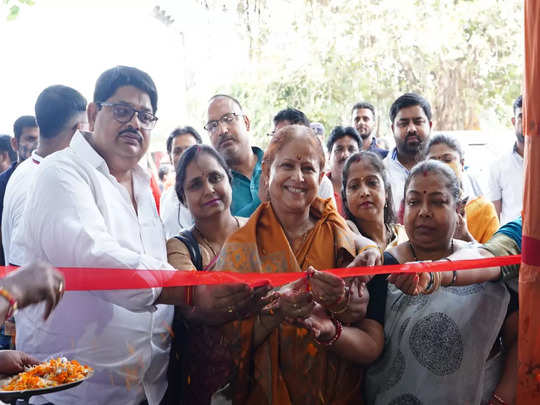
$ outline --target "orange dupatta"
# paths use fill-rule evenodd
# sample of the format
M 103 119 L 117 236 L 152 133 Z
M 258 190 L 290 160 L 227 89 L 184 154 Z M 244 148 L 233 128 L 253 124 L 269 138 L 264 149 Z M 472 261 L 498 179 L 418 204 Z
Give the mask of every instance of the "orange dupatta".
M 491 202 L 484 197 L 481 196 L 471 200 L 466 204 L 465 209 L 468 230 L 473 237 L 480 243 L 484 243 L 488 241 L 499 228 L 500 224 L 495 208 Z
M 252 340 L 254 329 L 257 325 L 254 317 L 244 321 L 231 322 L 223 327 L 224 340 L 229 343 L 235 354 L 236 371 L 232 386 L 234 404 L 278 405 L 307 404 L 359 404 L 361 399 L 363 368 L 338 357 L 335 353 L 317 345 L 305 329 L 283 323 L 271 333 L 259 347 L 253 347 Z M 351 261 L 356 252 L 354 236 L 329 199 L 316 198 L 310 208 L 310 215 L 318 220 L 295 255 L 291 249 L 283 230 L 270 204 L 265 202 L 254 212 L 246 225 L 229 238 L 222 250 L 217 269 L 245 272 L 292 272 L 304 271 L 311 265 L 318 269 L 325 269 L 343 265 Z

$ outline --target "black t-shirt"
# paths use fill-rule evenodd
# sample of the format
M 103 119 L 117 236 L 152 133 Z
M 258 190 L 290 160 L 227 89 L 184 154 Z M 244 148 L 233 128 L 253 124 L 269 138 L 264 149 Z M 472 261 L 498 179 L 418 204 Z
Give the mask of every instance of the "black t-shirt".
M 388 283 L 386 279 L 388 275 L 386 274 L 380 274 L 373 277 L 367 285 L 370 296 L 367 311 L 366 318 L 372 319 L 378 322 L 382 325 L 384 325 L 386 300 Z

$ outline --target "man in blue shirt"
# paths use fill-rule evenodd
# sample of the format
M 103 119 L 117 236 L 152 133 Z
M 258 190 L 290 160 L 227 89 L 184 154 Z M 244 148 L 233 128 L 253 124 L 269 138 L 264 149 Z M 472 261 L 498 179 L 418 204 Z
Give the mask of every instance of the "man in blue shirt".
M 261 203 L 258 196 L 263 152 L 260 148 L 251 146 L 249 136 L 250 120 L 243 112 L 241 105 L 234 97 L 222 94 L 217 94 L 210 99 L 208 107 L 208 121 L 205 127 L 209 134 L 212 145 L 224 158 L 231 169 L 233 178 L 232 183 L 232 197 L 231 211 L 234 216 L 249 217 Z
M 17 160 L 17 156 L 16 152 L 12 149 L 11 142 L 11 137 L 8 135 L 0 135 L 0 173 L 6 170 Z

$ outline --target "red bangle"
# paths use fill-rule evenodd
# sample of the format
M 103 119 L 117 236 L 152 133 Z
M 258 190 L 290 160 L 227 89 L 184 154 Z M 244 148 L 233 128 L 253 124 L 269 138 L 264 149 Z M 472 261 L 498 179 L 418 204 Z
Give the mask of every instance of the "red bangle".
M 4 288 L 0 288 L 0 295 L 8 301 L 9 305 L 7 313 L 5 319 L 9 319 L 11 317 L 16 313 L 18 306 L 16 299 L 5 289 Z
M 342 324 L 338 319 L 332 318 L 332 321 L 336 328 L 336 332 L 334 336 L 329 340 L 325 341 L 321 341 L 315 337 L 315 341 L 319 344 L 328 347 L 333 345 L 340 338 L 343 328 Z

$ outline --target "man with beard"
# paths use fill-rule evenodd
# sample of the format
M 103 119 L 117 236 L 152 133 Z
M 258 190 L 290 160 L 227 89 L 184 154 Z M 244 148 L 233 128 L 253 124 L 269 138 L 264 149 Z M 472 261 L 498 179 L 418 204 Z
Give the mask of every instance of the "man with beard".
M 377 146 L 377 140 L 373 134 L 373 131 L 376 125 L 375 113 L 375 109 L 373 105 L 367 102 L 359 102 L 354 105 L 352 109 L 352 120 L 354 126 L 362 138 L 362 150 L 372 151 L 378 154 L 383 159 L 388 155 L 388 151 Z
M 329 171 L 327 175 L 330 179 L 332 183 L 334 192 L 334 197 L 339 213 L 343 216 L 345 216 L 341 195 L 342 181 L 342 173 L 344 164 L 349 157 L 360 150 L 362 143 L 361 138 L 356 129 L 352 127 L 348 127 L 336 126 L 332 131 L 327 142 L 327 148 L 329 155 Z
M 233 178 L 232 183 L 232 198 L 231 211 L 234 216 L 249 217 L 261 203 L 258 195 L 263 152 L 259 147 L 251 146 L 249 137 L 250 123 L 248 116 L 244 114 L 241 106 L 238 100 L 231 96 L 222 94 L 217 94 L 210 98 L 208 108 L 208 121 L 204 128 L 208 131 L 212 145 L 223 157 L 231 169 Z
M 523 166 L 524 140 L 522 122 L 522 96 L 520 95 L 515 101 L 513 105 L 513 112 L 512 123 L 515 129 L 516 141 L 512 151 L 506 154 L 499 159 L 495 160 L 490 170 L 487 196 L 492 201 L 499 216 L 501 225 L 513 220 L 521 214 L 524 177 Z
M 36 120 L 34 116 L 21 116 L 14 122 L 14 138 L 11 139 L 11 145 L 13 149 L 17 154 L 17 160 L 14 161 L 9 168 L 0 174 L 0 219 L 2 217 L 4 197 L 8 181 L 18 165 L 28 158 L 37 146 L 38 141 L 39 129 Z M 3 265 L 5 264 L 3 249 L 0 249 L 0 264 Z
M 412 93 L 406 93 L 396 99 L 390 108 L 390 114 L 391 126 L 396 146 L 394 150 L 383 160 L 388 171 L 388 177 L 392 190 L 394 209 L 398 212 L 404 196 L 404 185 L 410 170 L 416 163 L 423 159 L 423 151 L 425 143 L 429 140 L 432 126 L 432 116 L 431 107 L 428 101 L 418 94 Z

